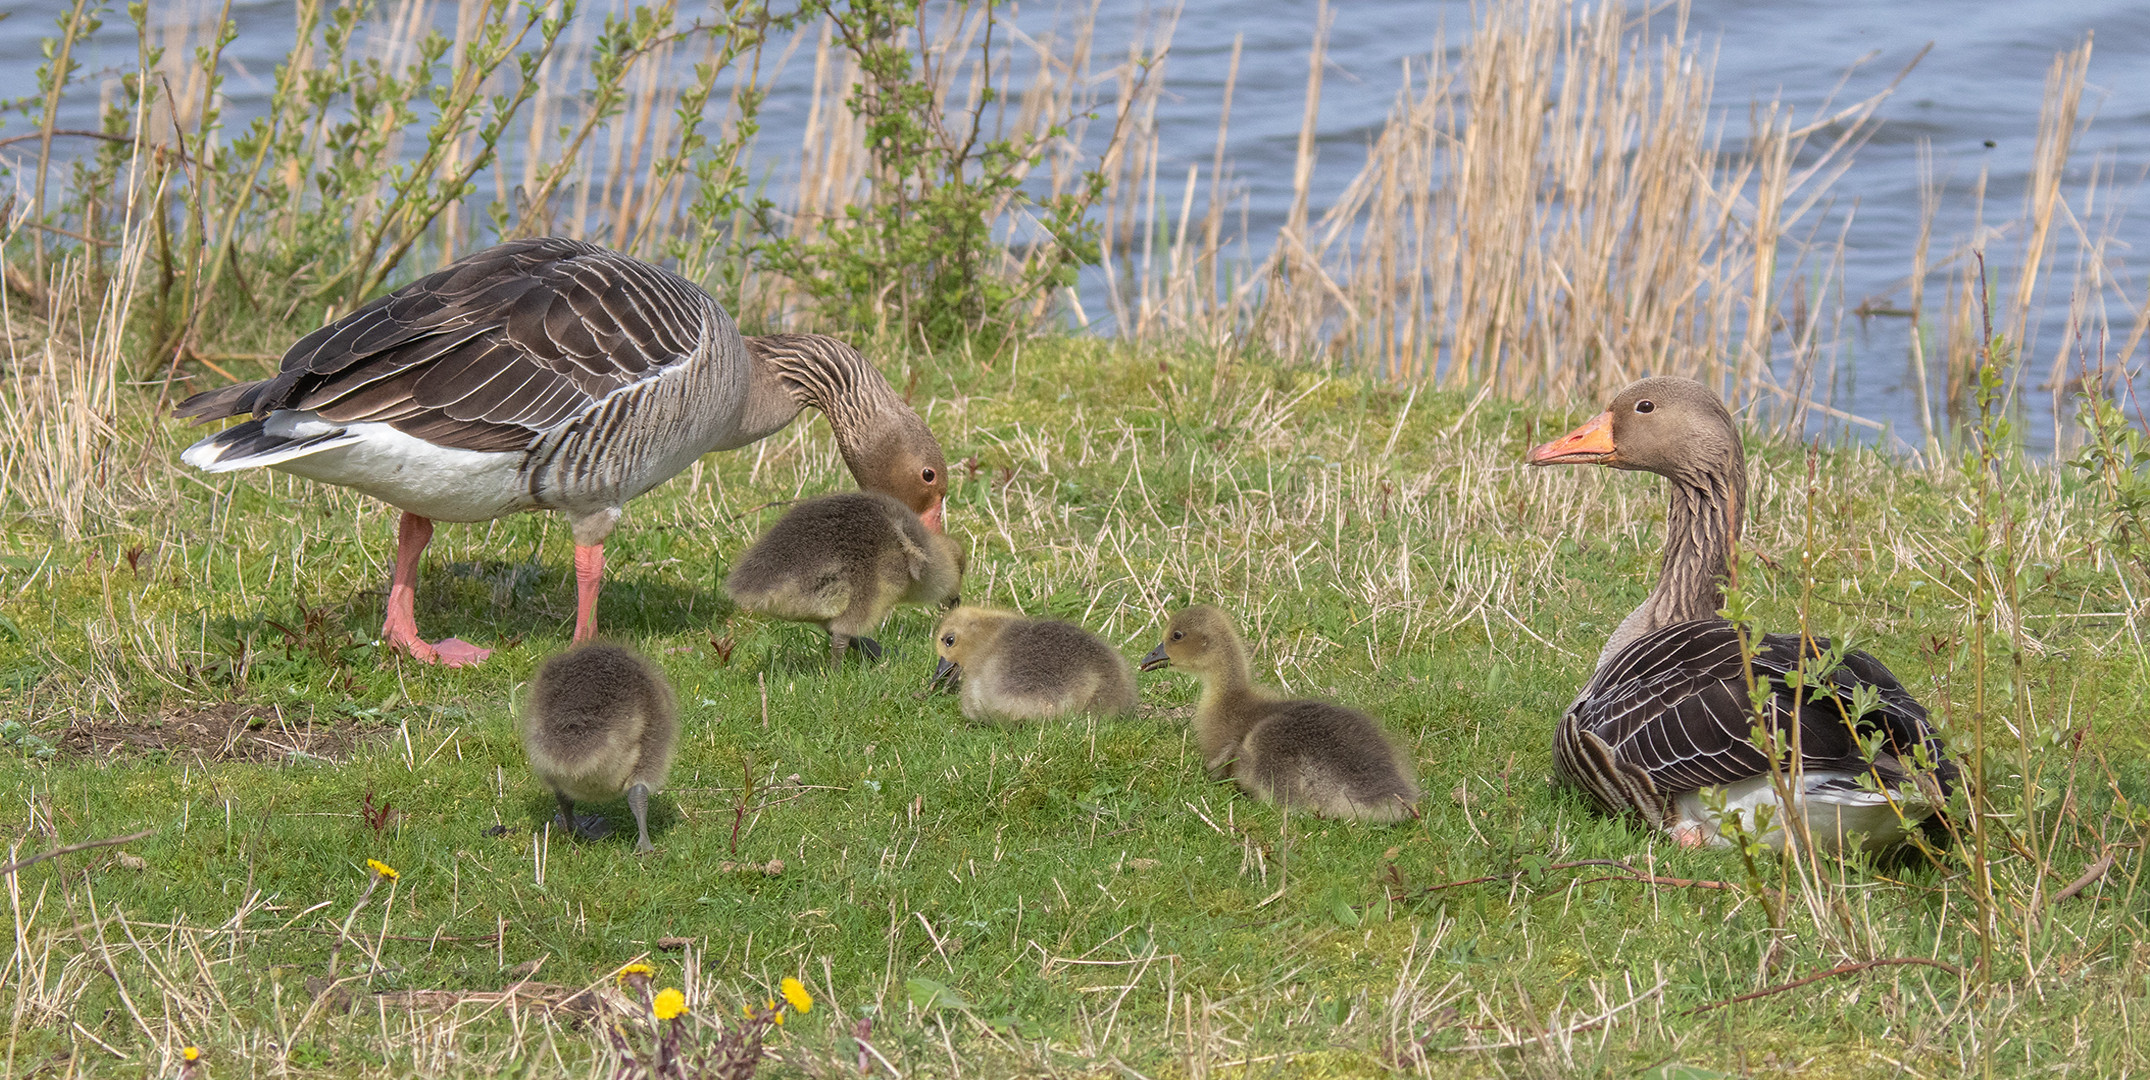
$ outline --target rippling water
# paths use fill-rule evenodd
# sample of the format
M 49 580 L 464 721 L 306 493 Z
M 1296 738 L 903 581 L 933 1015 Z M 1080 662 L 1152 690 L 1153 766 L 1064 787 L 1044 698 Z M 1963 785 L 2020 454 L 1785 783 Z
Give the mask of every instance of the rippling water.
M 2085 109 L 2093 119 L 2078 141 L 2067 191 L 2085 232 L 2110 235 L 2109 255 L 2138 308 L 2144 295 L 2141 250 L 2150 250 L 2150 226 L 2126 210 L 2150 167 L 2150 7 L 2131 0 L 2029 4 L 2014 0 L 1802 0 L 1694 0 L 1688 37 L 1716 55 L 1716 102 L 1735 136 L 1743 132 L 1748 104 L 1776 97 L 1810 115 L 1833 97 L 1840 105 L 1881 89 L 1931 41 L 1933 48 L 1881 110 L 1881 127 L 1837 188 L 1837 215 L 1849 215 L 1843 289 L 1849 306 L 1871 297 L 1879 308 L 1901 305 L 1920 218 L 1919 147 L 1931 144 L 1936 174 L 1950 185 L 1934 229 L 1937 257 L 1972 235 L 1978 224 L 1969 190 L 1984 171 L 1988 222 L 2015 219 L 2029 178 L 2046 74 L 2055 54 L 2096 33 Z M 1287 211 L 1315 3 L 1242 1 L 1189 3 L 1174 36 L 1160 118 L 1166 154 L 1159 176 L 1183 176 L 1189 163 L 1208 168 L 1232 38 L 1243 34 L 1245 49 L 1227 150 L 1257 244 L 1264 246 Z M 1451 43 L 1469 31 L 1470 6 L 1453 0 L 1339 0 L 1321 106 L 1320 155 L 1313 190 L 1316 211 L 1349 180 L 1401 84 L 1403 63 L 1426 56 L 1445 22 Z M 1840 408 L 1887 424 L 1915 443 L 1918 403 L 1909 372 L 1905 319 L 1850 320 L 1835 351 L 1837 371 L 1814 392 Z M 228 86 L 238 118 L 258 109 L 291 35 L 289 0 L 244 0 L 231 5 L 241 27 Z M 2049 398 L 2032 387 L 2070 338 L 2067 295 L 2055 295 L 2041 306 L 2023 393 L 2033 445 L 2050 446 L 2054 423 Z M 0 98 L 34 94 L 39 38 L 50 33 L 57 0 L 0 21 Z M 767 145 L 784 148 L 804 117 L 810 65 L 796 58 L 779 80 L 765 113 Z M 1112 39 L 1147 24 L 1154 7 L 1131 0 L 1102 0 L 1099 55 L 1112 55 Z M 132 63 L 134 43 L 123 17 L 113 19 L 84 56 L 92 71 Z M 2005 232 L 1989 242 L 1989 264 L 2012 268 L 2023 237 Z M 1065 16 L 1035 4 L 1018 18 L 1035 29 Z M 89 126 L 94 100 L 75 101 L 62 126 Z M 2082 184 L 2098 169 L 2106 186 L 2094 205 L 2085 204 Z M 2114 334 L 2124 340 L 2135 312 L 2114 309 Z M 2141 347 L 2132 357 L 2106 357 L 2140 376 Z M 2074 240 L 2063 236 L 2058 257 L 2072 267 Z M 27 122 L 12 117 L 0 137 L 29 130 Z

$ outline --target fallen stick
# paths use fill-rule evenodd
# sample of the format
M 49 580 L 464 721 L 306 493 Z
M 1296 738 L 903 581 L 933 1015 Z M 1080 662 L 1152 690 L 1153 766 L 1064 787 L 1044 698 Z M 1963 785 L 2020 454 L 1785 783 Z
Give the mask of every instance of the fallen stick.
M 20 870 L 49 859 L 81 851 L 130 843 L 153 835 L 157 830 L 149 829 L 129 835 L 91 841 L 60 847 L 32 857 L 0 866 L 0 874 L 14 874 Z
M 1656 876 L 1638 873 L 1632 876 L 1610 875 L 1576 881 L 1577 886 L 1609 881 L 1622 881 L 1674 887 L 1688 887 L 1719 890 L 1732 890 L 1737 887 L 1731 882 L 1706 879 L 1692 879 Z
M 1680 1015 L 1694 1015 L 1784 992 L 1826 979 L 1879 967 L 1912 965 L 1932 967 L 1952 974 L 1960 979 L 1966 976 L 1962 968 L 1947 963 L 1923 958 L 1901 957 L 1845 964 L 1792 981 L 1749 993 L 1713 1002 L 1683 1011 Z
M 2097 881 L 2111 868 L 2115 860 L 2113 855 L 2109 852 L 2089 865 L 2077 879 L 2052 896 L 2048 903 L 2048 907 L 2072 898 Z

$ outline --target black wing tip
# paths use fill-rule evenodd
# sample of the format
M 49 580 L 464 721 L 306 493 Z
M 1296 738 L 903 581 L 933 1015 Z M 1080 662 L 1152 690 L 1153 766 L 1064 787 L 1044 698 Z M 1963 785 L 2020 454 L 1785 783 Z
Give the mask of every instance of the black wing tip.
M 193 418 L 200 424 L 216 420 L 252 414 L 258 397 L 267 381 L 256 381 L 228 385 L 192 395 L 178 403 L 173 409 L 174 417 Z

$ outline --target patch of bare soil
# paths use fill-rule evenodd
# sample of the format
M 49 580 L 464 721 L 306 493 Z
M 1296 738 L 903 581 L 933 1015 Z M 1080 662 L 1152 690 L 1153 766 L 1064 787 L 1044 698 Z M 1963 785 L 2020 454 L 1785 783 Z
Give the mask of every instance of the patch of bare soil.
M 208 763 L 231 761 L 279 762 L 303 758 L 342 764 L 359 743 L 378 729 L 348 722 L 322 723 L 292 717 L 272 704 L 223 703 L 204 709 L 175 707 L 154 718 L 126 717 L 78 718 L 60 735 L 59 752 L 69 757 L 107 759 L 163 755 L 190 757 Z

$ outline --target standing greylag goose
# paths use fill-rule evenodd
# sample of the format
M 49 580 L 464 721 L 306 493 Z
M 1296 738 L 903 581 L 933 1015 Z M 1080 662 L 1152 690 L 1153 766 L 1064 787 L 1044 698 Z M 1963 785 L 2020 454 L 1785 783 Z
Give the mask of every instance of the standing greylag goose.
M 1133 672 L 1125 657 L 1100 638 L 1069 622 L 1025 617 L 1013 611 L 966 605 L 951 610 L 934 635 L 939 659 L 934 678 L 935 685 L 961 674 L 960 705 L 963 715 L 973 720 L 1043 721 L 1085 711 L 1116 715 L 1133 713 L 1137 699 Z
M 615 252 L 560 237 L 509 242 L 471 255 L 303 337 L 285 354 L 277 377 L 194 394 L 176 413 L 205 420 L 251 416 L 187 448 L 181 460 L 211 473 L 263 466 L 361 491 L 403 509 L 384 632 L 387 642 L 420 660 L 459 664 L 481 661 L 490 651 L 453 639 L 430 645 L 417 632 L 414 604 L 418 562 L 438 520 L 476 523 L 524 510 L 555 509 L 568 515 L 575 544 L 578 642 L 593 636 L 605 541 L 629 500 L 657 486 L 709 451 L 739 447 L 778 431 L 809 406 L 827 415 L 844 459 L 861 487 L 891 494 L 938 532 L 947 470 L 941 449 L 920 418 L 856 350 L 830 337 L 788 334 L 743 339 L 718 302 L 682 277 Z
M 1141 661 L 1144 672 L 1171 665 L 1194 674 L 1204 685 L 1193 722 L 1197 741 L 1211 776 L 1232 778 L 1243 791 L 1260 800 L 1332 818 L 1394 823 L 1415 816 L 1420 793 L 1409 762 L 1374 718 L 1356 710 L 1318 700 L 1280 700 L 1253 684 L 1246 648 L 1228 616 L 1214 606 L 1201 603 L 1173 615 L 1163 641 Z
M 1561 719 L 1554 740 L 1554 772 L 1612 815 L 1631 812 L 1686 846 L 1730 846 L 1720 829 L 1724 817 L 1738 812 L 1751 835 L 1762 807 L 1772 807 L 1763 839 L 1781 849 L 1787 818 L 1766 756 L 1749 737 L 1756 724 L 1738 630 L 1718 614 L 1742 523 L 1746 478 L 1743 450 L 1731 416 L 1713 392 L 1693 380 L 1660 377 L 1642 380 L 1621 391 L 1606 411 L 1573 432 L 1528 452 L 1531 465 L 1594 464 L 1658 473 L 1671 487 L 1666 550 L 1656 589 L 1618 626 L 1600 656 L 1594 676 Z M 1802 698 L 1789 685 L 1793 668 L 1832 649 L 1828 640 L 1770 633 L 1753 644 L 1752 680 L 1768 683 L 1767 723 L 1799 753 L 1793 802 L 1817 848 L 1840 850 L 1861 833 L 1872 850 L 1902 839 L 1906 826 L 1930 816 L 1956 773 L 1922 708 L 1881 662 L 1863 651 L 1847 651 L 1822 687 Z M 1877 697 L 1869 712 L 1856 714 L 1855 698 L 1867 687 Z M 1914 774 L 1930 769 L 1934 785 L 1921 785 Z M 1876 745 L 1870 762 L 1861 740 Z

